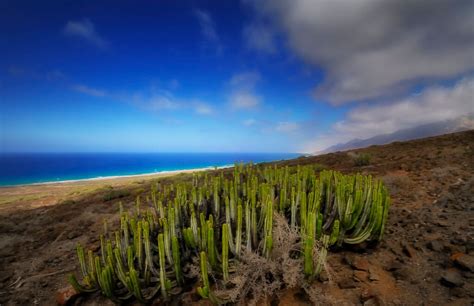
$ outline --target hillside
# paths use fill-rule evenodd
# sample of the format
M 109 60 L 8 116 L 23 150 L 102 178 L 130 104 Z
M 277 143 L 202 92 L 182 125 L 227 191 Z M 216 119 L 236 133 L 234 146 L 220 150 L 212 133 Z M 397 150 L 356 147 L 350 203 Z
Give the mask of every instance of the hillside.
M 359 148 L 363 148 L 372 145 L 381 145 L 390 143 L 396 141 L 405 141 L 452 133 L 474 129 L 474 115 L 466 115 L 468 116 L 463 116 L 456 119 L 426 124 L 410 128 L 402 129 L 392 133 L 379 135 L 366 139 L 354 139 L 348 142 L 334 145 L 318 153 L 319 154 L 329 153 L 339 151 L 344 151 Z
M 367 245 L 337 250 L 328 255 L 328 273 L 313 284 L 312 291 L 322 305 L 447 305 L 471 305 L 474 300 L 474 176 L 474 130 L 452 134 L 322 155 L 277 162 L 274 164 L 291 166 L 314 164 L 316 169 L 332 169 L 347 173 L 370 174 L 384 181 L 393 197 L 383 242 L 376 246 Z M 60 289 L 67 287 L 66 274 L 79 269 L 75 253 L 76 244 L 80 243 L 94 249 L 99 249 L 98 235 L 102 230 L 104 218 L 110 220 L 113 226 L 117 225 L 117 201 L 122 201 L 125 207 L 131 207 L 137 195 L 143 194 L 156 179 L 141 178 L 114 183 L 80 186 L 73 184 L 0 188 L 0 275 L 0 305 L 54 305 Z M 297 289 L 282 290 L 279 296 L 268 297 L 268 304 L 275 305 L 311 305 L 310 296 Z M 173 305 L 206 304 L 192 291 L 184 291 Z M 79 296 L 73 303 L 79 305 L 100 305 L 110 303 L 100 296 Z M 163 184 L 192 178 L 189 174 L 158 178 Z M 355 161 L 360 154 L 369 154 L 368 165 L 356 166 Z

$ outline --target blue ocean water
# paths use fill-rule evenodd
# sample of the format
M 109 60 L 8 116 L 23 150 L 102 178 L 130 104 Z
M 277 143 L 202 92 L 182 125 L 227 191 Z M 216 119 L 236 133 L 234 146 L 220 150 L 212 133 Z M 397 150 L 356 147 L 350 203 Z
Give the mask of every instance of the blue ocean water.
M 298 157 L 298 153 L 1 153 L 0 158 L 0 186 L 16 185 L 92 178 L 112 176 L 135 175 L 165 171 L 182 170 L 230 165 L 236 162 L 254 162 L 254 163 L 287 159 Z

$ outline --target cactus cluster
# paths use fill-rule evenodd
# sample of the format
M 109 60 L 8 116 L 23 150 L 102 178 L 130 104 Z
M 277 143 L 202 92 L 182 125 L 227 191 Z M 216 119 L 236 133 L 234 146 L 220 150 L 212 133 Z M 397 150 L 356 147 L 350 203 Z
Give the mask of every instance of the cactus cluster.
M 126 213 L 120 204 L 120 229 L 114 232 L 109 229 L 100 237 L 101 247 L 99 252 L 85 251 L 81 245 L 76 248 L 82 274 L 82 283 L 73 275 L 69 275 L 69 281 L 78 291 L 87 292 L 99 290 L 109 298 L 117 302 L 134 298 L 143 303 L 161 296 L 165 301 L 177 293 L 189 277 L 183 273 L 184 266 L 198 257 L 201 273 L 201 282 L 196 292 L 215 303 L 223 302 L 221 298 L 213 294 L 208 275 L 212 270 L 213 279 L 217 278 L 225 284 L 234 272 L 231 265 L 247 252 L 253 252 L 268 258 L 272 256 L 274 214 L 284 215 L 292 228 L 298 231 L 302 244 L 301 259 L 304 263 L 304 272 L 308 280 L 315 279 L 323 269 L 328 248 L 335 245 L 356 244 L 368 240 L 376 241 L 382 238 L 390 200 L 385 185 L 369 176 L 347 175 L 332 171 L 323 171 L 317 174 L 311 166 L 297 167 L 265 167 L 239 164 L 234 166 L 233 173 L 218 171 L 193 174 L 192 180 L 175 184 L 155 184 L 145 198 L 137 197 L 135 211 Z M 317 244 L 319 252 L 315 252 Z

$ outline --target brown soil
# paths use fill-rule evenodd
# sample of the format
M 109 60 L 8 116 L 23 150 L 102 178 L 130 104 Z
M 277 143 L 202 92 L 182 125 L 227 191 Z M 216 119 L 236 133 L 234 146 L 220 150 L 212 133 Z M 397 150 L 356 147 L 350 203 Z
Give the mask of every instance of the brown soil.
M 474 295 L 474 130 L 442 136 L 311 157 L 303 157 L 279 164 L 315 164 L 347 173 L 356 172 L 371 174 L 384 180 L 392 194 L 392 205 L 383 242 L 376 246 L 366 245 L 332 251 L 328 259 L 328 272 L 323 274 L 322 281 L 315 281 L 309 290 L 283 290 L 276 296 L 270 297 L 260 304 L 277 305 L 422 305 L 473 305 Z M 75 253 L 75 244 L 80 243 L 90 248 L 98 248 L 97 238 L 103 227 L 103 220 L 107 219 L 112 227 L 116 221 L 117 203 L 120 199 L 127 206 L 131 206 L 136 194 L 146 191 L 155 177 L 105 182 L 74 183 L 8 188 L 0 188 L 0 305 L 55 305 L 58 290 L 67 286 L 66 275 L 78 269 Z M 74 304 L 101 305 L 111 303 L 98 296 L 76 298 Z M 354 155 L 362 152 L 370 154 L 370 165 L 362 167 L 354 167 Z M 188 293 L 171 304 L 207 304 L 195 298 L 193 293 Z M 190 175 L 182 174 L 177 176 L 158 178 L 162 181 L 186 180 Z

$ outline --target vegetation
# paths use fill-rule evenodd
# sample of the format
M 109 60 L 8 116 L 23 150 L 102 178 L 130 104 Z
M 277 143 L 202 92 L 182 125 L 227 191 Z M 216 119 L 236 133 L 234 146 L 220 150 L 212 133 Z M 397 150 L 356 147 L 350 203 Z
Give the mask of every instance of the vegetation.
M 355 155 L 354 161 L 354 165 L 357 166 L 366 166 L 370 164 L 371 157 L 370 154 L 366 153 L 361 153 L 356 156 Z
M 103 200 L 104 202 L 122 198 L 129 196 L 131 194 L 129 190 L 119 189 L 113 189 L 113 187 L 109 187 L 104 189 L 106 189 L 106 190 L 103 196 Z
M 276 255 L 274 247 L 278 242 L 275 231 L 276 223 L 285 220 L 288 229 L 296 233 L 299 241 L 300 250 L 288 250 L 305 268 L 301 271 L 308 282 L 315 280 L 324 269 L 328 248 L 382 239 L 390 201 L 387 190 L 380 181 L 373 180 L 371 176 L 345 175 L 337 172 L 324 170 L 317 175 L 313 166 L 295 167 L 261 167 L 240 164 L 234 167 L 233 174 L 220 171 L 194 174 L 192 181 L 168 185 L 155 184 L 143 201 L 138 195 L 134 212 L 126 213 L 120 203 L 120 229 L 112 233 L 106 229 L 104 235 L 100 236 L 101 249 L 98 255 L 78 245 L 77 252 L 82 274 L 82 283 L 73 275 L 69 275 L 69 282 L 80 292 L 100 291 L 109 298 L 117 302 L 134 298 L 144 303 L 161 295 L 162 300 L 167 300 L 187 283 L 192 283 L 199 273 L 191 273 L 195 270 L 200 270 L 200 284 L 197 290 L 200 296 L 218 304 L 236 299 L 218 293 L 214 288 L 218 282 L 220 287 L 232 286 L 230 280 L 240 272 L 235 267 L 249 256 L 258 256 L 270 261 Z

